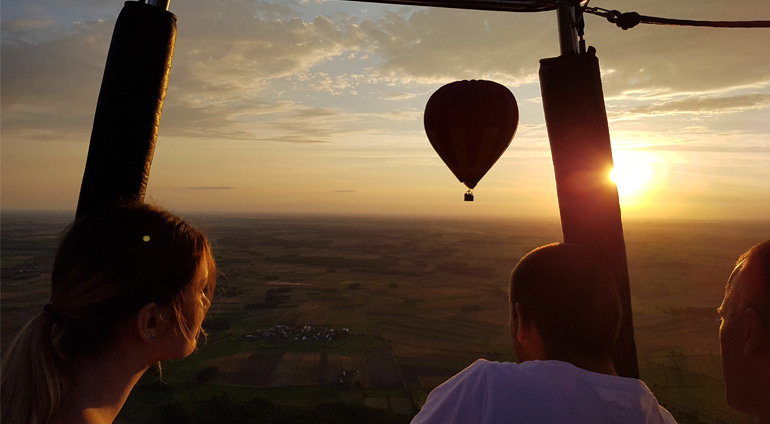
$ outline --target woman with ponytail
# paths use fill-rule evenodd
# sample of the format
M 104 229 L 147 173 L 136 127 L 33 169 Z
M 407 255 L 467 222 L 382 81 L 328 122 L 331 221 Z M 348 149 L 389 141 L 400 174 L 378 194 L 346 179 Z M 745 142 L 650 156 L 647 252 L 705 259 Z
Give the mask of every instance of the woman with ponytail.
M 214 289 L 216 269 L 209 244 L 204 235 L 179 218 L 165 211 L 137 202 L 122 202 L 97 209 L 73 223 L 63 238 L 54 262 L 50 301 L 39 314 L 27 323 L 13 341 L 3 360 L 0 393 L 0 406 L 3 424 L 112 423 L 137 381 L 150 366 L 162 360 L 185 357 L 194 351 Z

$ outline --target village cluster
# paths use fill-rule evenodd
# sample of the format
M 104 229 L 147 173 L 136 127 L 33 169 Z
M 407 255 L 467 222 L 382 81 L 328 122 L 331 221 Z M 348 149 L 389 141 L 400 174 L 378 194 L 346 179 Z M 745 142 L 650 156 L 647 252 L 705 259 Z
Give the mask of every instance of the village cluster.
M 299 326 L 275 325 L 266 330 L 258 330 L 254 333 L 245 335 L 244 339 L 284 339 L 298 341 L 332 341 L 346 336 L 350 333 L 348 328 L 337 329 L 307 325 Z

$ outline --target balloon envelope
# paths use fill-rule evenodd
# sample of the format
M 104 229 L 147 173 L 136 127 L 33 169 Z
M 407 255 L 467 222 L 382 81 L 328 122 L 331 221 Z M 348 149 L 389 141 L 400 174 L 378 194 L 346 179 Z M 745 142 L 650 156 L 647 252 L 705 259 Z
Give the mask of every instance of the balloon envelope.
M 458 179 L 472 190 L 502 154 L 511 142 L 518 123 L 518 109 L 514 96 L 505 86 L 491 81 L 477 80 L 451 82 L 439 88 L 429 99 L 424 113 L 424 126 L 431 145 Z

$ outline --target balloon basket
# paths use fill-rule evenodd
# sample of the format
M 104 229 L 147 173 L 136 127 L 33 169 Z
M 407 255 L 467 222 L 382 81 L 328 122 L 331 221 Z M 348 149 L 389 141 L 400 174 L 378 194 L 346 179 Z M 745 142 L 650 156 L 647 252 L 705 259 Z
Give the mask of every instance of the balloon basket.
M 474 195 L 472 191 L 470 190 L 469 190 L 465 192 L 464 197 L 464 201 L 470 202 L 474 201 Z

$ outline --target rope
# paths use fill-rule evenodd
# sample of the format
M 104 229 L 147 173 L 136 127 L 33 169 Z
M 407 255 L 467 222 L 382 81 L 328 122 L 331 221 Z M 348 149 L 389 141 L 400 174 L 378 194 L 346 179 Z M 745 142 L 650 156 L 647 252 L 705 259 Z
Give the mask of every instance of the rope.
M 730 28 L 770 28 L 770 21 L 713 21 L 691 20 L 664 18 L 641 15 L 636 12 L 632 12 L 622 13 L 616 10 L 610 10 L 597 7 L 585 7 L 584 12 L 606 18 L 610 22 L 625 30 L 632 28 L 641 23 L 647 24 L 683 26 L 707 27 Z

